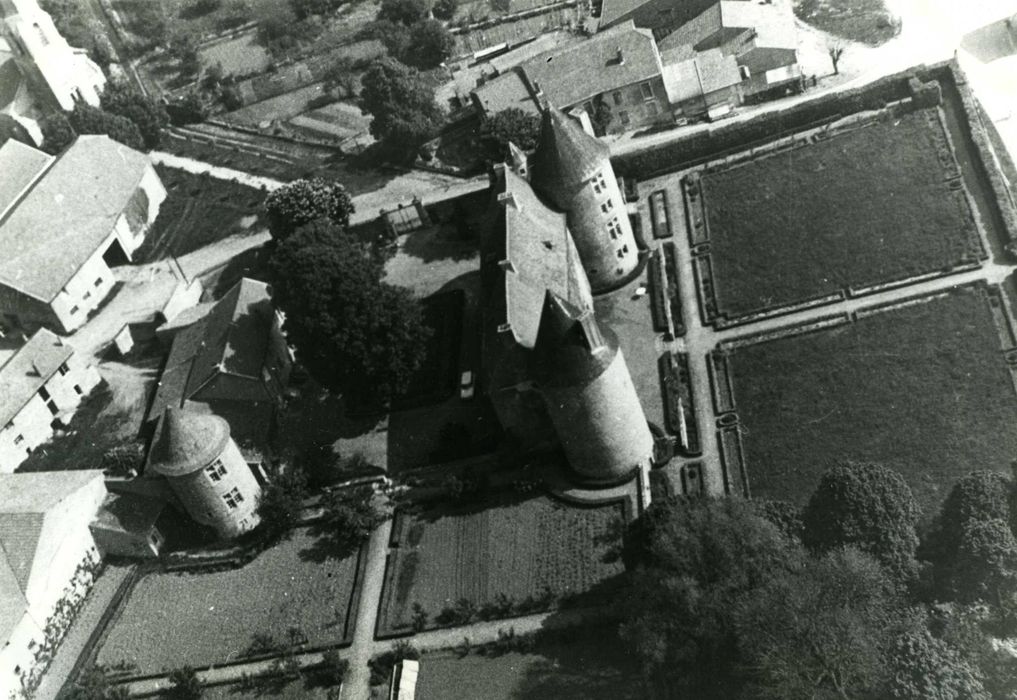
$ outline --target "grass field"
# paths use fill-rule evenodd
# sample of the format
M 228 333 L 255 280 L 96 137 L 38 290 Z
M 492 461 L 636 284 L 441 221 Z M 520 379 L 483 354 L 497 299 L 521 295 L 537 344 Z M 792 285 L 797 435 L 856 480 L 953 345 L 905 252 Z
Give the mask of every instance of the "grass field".
M 795 3 L 795 14 L 803 21 L 821 30 L 843 38 L 872 46 L 879 46 L 895 36 L 896 30 L 893 19 L 888 10 L 884 0 L 801 0 Z
M 979 237 L 963 195 L 949 188 L 940 157 L 952 159 L 945 135 L 934 111 L 924 110 L 847 132 L 816 144 L 761 158 L 737 167 L 704 175 L 702 179 L 719 312 L 731 318 L 828 294 L 849 286 L 864 286 L 901 279 L 976 259 L 980 252 Z
M 1017 449 L 1017 399 L 1000 350 L 1000 344 L 989 305 L 978 289 L 964 288 L 919 304 L 887 311 L 835 329 L 737 348 L 731 360 L 736 398 L 747 456 L 749 486 L 753 497 L 787 499 L 802 503 L 809 497 L 823 471 L 841 461 L 873 461 L 898 470 L 908 482 L 927 514 L 933 512 L 956 478 L 975 469 L 1008 471 Z
M 581 638 L 571 642 L 541 643 L 530 653 L 510 652 L 495 656 L 468 655 L 463 657 L 451 652 L 438 652 L 425 655 L 422 660 L 416 688 L 416 700 L 519 700 L 527 698 L 554 698 L 558 700 L 618 700 L 642 697 L 637 668 L 625 655 L 612 629 L 578 629 L 575 634 Z
M 344 637 L 355 580 L 356 557 L 322 562 L 314 549 L 315 539 L 305 530 L 295 530 L 292 538 L 266 551 L 242 568 L 210 573 L 151 573 L 139 581 L 99 647 L 97 662 L 102 664 L 131 663 L 143 674 L 188 665 L 199 667 L 236 659 L 248 648 L 255 634 L 264 633 L 284 641 L 288 628 L 299 627 L 311 646 L 340 642 Z
M 390 562 L 393 569 L 383 613 L 390 629 L 409 626 L 413 603 L 419 603 L 429 615 L 431 623 L 442 610 L 465 598 L 480 607 L 502 595 L 515 602 L 549 593 L 556 596 L 583 593 L 596 584 L 623 572 L 622 561 L 610 555 L 619 544 L 624 518 L 621 503 L 592 508 L 570 506 L 543 496 L 521 501 L 501 500 L 481 510 L 425 514 L 421 516 L 406 515 L 397 520 L 399 543 Z
M 180 256 L 229 237 L 258 231 L 261 227 L 258 222 L 265 193 L 248 186 L 163 166 L 155 166 L 167 192 L 167 198 L 161 205 L 159 215 L 142 245 L 134 254 L 135 262 L 148 262 L 171 256 Z

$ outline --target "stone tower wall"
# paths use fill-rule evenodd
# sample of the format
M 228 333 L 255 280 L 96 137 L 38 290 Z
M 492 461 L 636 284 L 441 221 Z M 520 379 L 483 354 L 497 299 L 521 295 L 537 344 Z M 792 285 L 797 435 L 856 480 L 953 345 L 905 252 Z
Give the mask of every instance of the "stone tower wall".
M 203 524 L 214 528 L 220 537 L 227 539 L 235 537 L 254 528 L 260 521 L 256 511 L 261 488 L 233 440 L 229 438 L 219 458 L 226 470 L 219 481 L 213 481 L 204 468 L 181 476 L 168 478 L 171 487 L 193 519 Z M 238 490 L 243 499 L 236 508 L 230 508 L 223 497 L 235 488 Z
M 653 440 L 620 347 L 610 364 L 599 376 L 584 385 L 576 387 L 543 387 L 543 393 L 548 411 L 571 467 L 582 480 L 592 484 L 607 484 L 621 482 L 630 477 L 638 466 L 652 460 Z

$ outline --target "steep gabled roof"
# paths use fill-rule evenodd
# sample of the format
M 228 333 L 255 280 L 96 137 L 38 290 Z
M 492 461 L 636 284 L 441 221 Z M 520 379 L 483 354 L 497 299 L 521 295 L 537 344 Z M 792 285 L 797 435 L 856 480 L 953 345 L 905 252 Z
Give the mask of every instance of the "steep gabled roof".
M 73 348 L 53 333 L 43 328 L 37 331 L 0 369 L 0 430 L 16 416 L 40 389 L 74 353 Z
M 742 79 L 735 56 L 725 55 L 720 49 L 715 48 L 699 53 L 694 53 L 686 59 L 664 65 L 664 84 L 669 100 L 673 104 L 696 98 L 701 98 L 716 91 L 739 84 Z M 681 54 L 685 52 L 678 50 L 674 54 Z
M 149 465 L 156 473 L 172 477 L 185 475 L 203 469 L 221 454 L 230 437 L 229 427 L 225 420 L 213 414 L 200 414 L 173 407 L 168 407 L 161 421 L 149 457 Z
M 52 156 L 15 140 L 9 140 L 0 147 L 0 220 L 9 208 L 16 203 L 18 199 L 45 171 L 54 160 Z
M 537 339 L 531 359 L 531 369 L 536 380 L 546 386 L 575 386 L 584 384 L 600 375 L 610 364 L 617 352 L 617 342 L 609 330 L 601 328 L 596 319 L 593 309 L 579 309 L 548 290 L 543 303 Z
M 755 0 L 721 0 L 658 42 L 662 51 L 679 46 L 695 46 L 721 32 L 727 30 L 725 37 L 733 42 L 742 42 L 746 33 L 751 35 L 755 46 L 766 48 L 797 49 L 797 36 L 793 12 L 786 2 L 759 2 Z
M 607 145 L 584 131 L 578 123 L 562 114 L 557 108 L 549 107 L 543 114 L 540 139 L 530 163 L 531 181 L 538 192 L 547 197 L 560 208 L 565 208 L 574 190 L 591 177 L 609 161 L 610 154 Z

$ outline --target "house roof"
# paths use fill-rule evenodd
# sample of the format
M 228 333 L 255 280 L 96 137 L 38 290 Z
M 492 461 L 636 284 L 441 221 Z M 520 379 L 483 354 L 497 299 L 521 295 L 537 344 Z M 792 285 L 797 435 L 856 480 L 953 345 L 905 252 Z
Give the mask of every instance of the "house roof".
M 572 192 L 604 166 L 610 155 L 608 146 L 582 129 L 578 123 L 553 107 L 549 107 L 543 114 L 540 138 L 535 152 L 530 160 L 531 180 L 534 188 L 560 208 L 566 208 Z
M 537 101 L 531 93 L 529 86 L 520 70 L 510 70 L 505 73 L 487 81 L 473 90 L 473 94 L 484 113 L 493 114 L 511 108 L 516 108 L 532 114 L 539 114 L 540 110 Z
M 46 515 L 67 497 L 97 480 L 103 480 L 103 473 L 97 469 L 72 471 L 0 474 L 0 534 L 0 640 L 7 640 L 13 628 L 17 625 L 27 608 L 26 593 L 42 534 Z
M 230 438 L 230 430 L 226 420 L 213 414 L 201 414 L 170 406 L 165 412 L 158 428 L 149 457 L 149 466 L 157 473 L 171 477 L 182 476 L 203 469 L 221 454 Z
M 0 368 L 0 429 L 16 416 L 58 369 L 65 362 L 74 354 L 74 349 L 50 331 L 41 328 Z M 0 502 L 0 510 L 4 506 Z
M 150 164 L 147 156 L 103 136 L 81 136 L 59 157 L 21 200 L 0 222 L 0 249 L 5 253 L 0 259 L 0 283 L 44 302 L 52 301 L 84 263 L 113 232 L 116 221 L 126 208 Z
M 166 502 L 162 500 L 132 493 L 123 494 L 109 494 L 104 501 L 95 521 L 96 525 L 108 530 L 114 530 L 129 533 L 147 535 L 152 529 L 166 507 Z
M 18 141 L 11 139 L 0 146 L 0 204 L 0 220 L 9 208 L 16 203 L 20 196 L 41 176 L 54 160 L 52 156 Z
M 664 50 L 683 45 L 694 47 L 723 30 L 740 30 L 753 33 L 753 44 L 758 47 L 797 49 L 797 36 L 792 8 L 785 2 L 760 2 L 756 0 L 721 0 L 697 16 L 679 27 L 660 42 L 660 50 Z M 734 41 L 743 41 L 743 33 L 735 33 L 729 38 Z
M 604 0 L 599 21 L 600 27 L 607 27 L 636 9 L 648 2 L 648 0 Z
M 197 394 L 203 386 L 220 374 L 226 374 L 260 380 L 262 371 L 269 349 L 271 330 L 275 313 L 267 285 L 259 281 L 243 278 L 215 304 L 207 314 L 176 334 L 150 412 L 150 418 L 158 418 L 168 406 L 181 407 L 184 402 Z
M 521 68 L 533 93 L 543 92 L 551 102 L 563 108 L 568 108 L 601 94 L 660 76 L 661 70 L 660 58 L 651 31 L 637 28 L 629 21 L 600 33 L 581 43 L 562 49 L 546 52 L 522 64 Z
M 546 206 L 523 178 L 506 168 L 501 185 L 504 226 L 504 258 L 499 264 L 503 271 L 504 287 L 505 322 L 509 324 L 517 344 L 531 349 L 536 342 L 543 301 L 548 289 L 578 308 L 592 308 L 592 301 L 588 284 L 572 238 L 567 229 L 565 215 Z
M 719 49 L 714 48 L 678 62 L 665 64 L 663 74 L 664 84 L 669 100 L 672 104 L 695 98 L 699 98 L 725 88 L 739 84 L 742 80 L 737 62 L 734 56 L 726 55 Z
M 539 331 L 530 364 L 535 378 L 544 386 L 576 386 L 587 382 L 603 373 L 617 355 L 617 342 L 613 335 L 608 334 L 598 324 L 593 309 L 577 308 L 548 289 L 545 295 L 540 318 Z

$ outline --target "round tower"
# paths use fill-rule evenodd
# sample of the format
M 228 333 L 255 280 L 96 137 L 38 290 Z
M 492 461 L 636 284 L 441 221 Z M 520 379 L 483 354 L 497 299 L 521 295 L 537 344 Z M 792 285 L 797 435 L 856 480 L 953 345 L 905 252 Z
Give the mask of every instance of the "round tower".
M 571 232 L 594 293 L 608 291 L 617 287 L 639 264 L 639 253 L 623 198 L 611 165 L 609 148 L 555 108 L 549 106 L 543 113 L 540 141 L 529 165 L 530 179 L 535 190 L 550 200 L 567 215 L 567 224 Z
M 261 488 L 230 435 L 229 425 L 220 416 L 192 413 L 171 406 L 164 414 L 160 431 L 150 455 L 150 466 L 156 473 L 163 475 L 187 512 L 195 521 L 214 528 L 220 537 L 228 539 L 253 529 L 261 521 L 256 511 Z
M 591 310 L 578 310 L 548 290 L 546 294 L 536 342 L 531 358 L 531 373 L 543 396 L 552 422 L 573 471 L 585 482 L 604 485 L 618 483 L 629 479 L 638 467 L 652 460 L 653 439 L 616 337 L 610 329 L 600 327 Z

